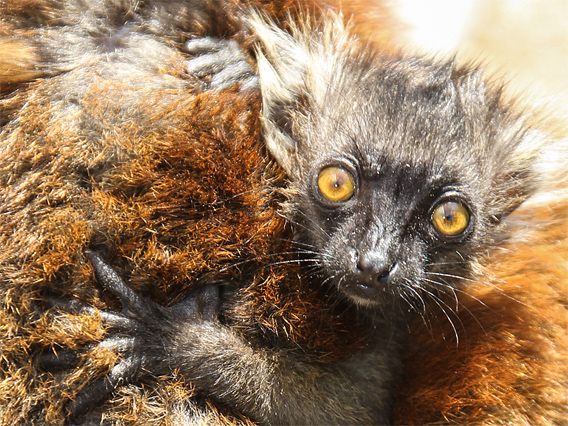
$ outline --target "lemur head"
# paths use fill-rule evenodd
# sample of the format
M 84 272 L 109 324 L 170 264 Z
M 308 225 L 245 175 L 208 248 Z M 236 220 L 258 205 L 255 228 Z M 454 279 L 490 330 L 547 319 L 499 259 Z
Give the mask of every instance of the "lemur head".
M 527 197 L 533 184 L 531 159 L 535 153 L 534 132 L 523 125 L 522 118 L 508 111 L 499 89 L 487 84 L 478 70 L 460 70 L 451 61 L 442 63 L 420 58 L 377 54 L 353 37 L 337 17 L 326 18 L 314 27 L 293 28 L 287 33 L 256 17 L 252 24 L 259 39 L 258 63 L 263 103 L 264 132 L 268 149 L 289 174 L 291 195 L 287 213 L 296 225 L 297 240 L 314 253 L 325 279 L 360 306 L 379 306 L 392 301 L 392 295 L 409 301 L 462 285 L 470 272 L 472 263 L 494 243 L 503 218 Z

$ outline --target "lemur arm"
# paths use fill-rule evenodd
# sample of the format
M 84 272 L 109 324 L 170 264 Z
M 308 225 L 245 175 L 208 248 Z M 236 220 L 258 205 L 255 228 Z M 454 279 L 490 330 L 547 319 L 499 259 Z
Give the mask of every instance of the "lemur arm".
M 70 409 L 72 417 L 76 417 L 123 384 L 136 382 L 149 375 L 168 375 L 175 371 L 199 390 L 240 411 L 263 424 L 384 424 L 388 419 L 384 381 L 390 374 L 380 351 L 371 350 L 354 354 L 342 362 L 328 363 L 316 362 L 292 352 L 273 349 L 261 349 L 253 347 L 241 336 L 218 321 L 219 291 L 217 286 L 202 287 L 180 303 L 167 308 L 135 293 L 98 254 L 90 252 L 89 256 L 100 284 L 120 299 L 122 306 L 121 313 L 105 311 L 102 316 L 111 329 L 100 344 L 123 355 L 105 380 L 86 386 Z

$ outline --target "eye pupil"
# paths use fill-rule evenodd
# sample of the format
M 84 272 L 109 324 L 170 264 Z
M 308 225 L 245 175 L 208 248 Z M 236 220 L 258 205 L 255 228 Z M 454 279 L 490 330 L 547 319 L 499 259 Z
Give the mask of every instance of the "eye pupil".
M 454 217 L 455 214 L 453 210 L 446 205 L 444 207 L 444 219 L 449 222 L 453 221 Z
M 353 196 L 355 189 L 354 179 L 351 173 L 338 166 L 328 166 L 321 170 L 318 176 L 317 185 L 319 193 L 326 201 L 335 202 L 344 202 L 349 200 Z

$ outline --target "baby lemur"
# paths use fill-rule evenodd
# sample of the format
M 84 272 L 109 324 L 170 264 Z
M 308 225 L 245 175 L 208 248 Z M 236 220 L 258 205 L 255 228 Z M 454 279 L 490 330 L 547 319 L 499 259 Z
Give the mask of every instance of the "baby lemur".
M 283 213 L 294 228 L 292 237 L 302 269 L 313 269 L 307 276 L 311 285 L 339 292 L 334 296 L 359 307 L 359 332 L 367 339 L 364 346 L 343 359 L 322 363 L 279 343 L 251 345 L 247 338 L 216 320 L 216 288 L 203 288 L 184 301 L 165 309 L 133 293 L 96 253 L 90 256 L 101 283 L 122 300 L 123 315 L 112 315 L 106 322 L 118 331 L 102 341 L 105 348 L 124 353 L 103 384 L 95 382 L 74 401 L 73 410 L 97 400 L 98 392 L 112 390 L 121 383 L 139 381 L 145 374 L 168 375 L 174 371 L 201 391 L 265 424 L 386 424 L 389 420 L 389 393 L 397 367 L 399 335 L 409 317 L 405 308 L 426 309 L 430 303 L 445 305 L 470 277 L 472 263 L 493 244 L 500 222 L 529 194 L 533 184 L 530 168 L 532 133 L 500 104 L 499 91 L 491 91 L 476 72 L 456 70 L 452 64 L 438 64 L 416 58 L 382 56 L 358 46 L 336 17 L 322 21 L 319 27 L 293 28 L 291 35 L 257 18 L 251 23 L 264 51 L 257 57 L 262 94 L 265 144 L 289 177 Z M 285 279 L 288 286 L 295 277 Z
M 187 73 L 187 59 L 178 51 L 152 45 L 152 25 L 136 26 L 143 13 L 132 15 L 132 23 L 112 34 L 92 36 L 97 47 L 63 72 L 6 97 L 6 123 L 3 132 L 3 205 L 2 244 L 5 250 L 2 274 L 5 314 L 28 328 L 10 335 L 3 371 L 13 373 L 8 381 L 29 388 L 26 408 L 10 403 L 4 417 L 21 415 L 54 423 L 60 414 L 41 399 L 57 403 L 69 393 L 74 416 L 126 383 L 152 385 L 154 376 L 177 376 L 178 382 L 168 388 L 179 393 L 185 381 L 196 388 L 183 405 L 174 405 L 176 423 L 203 421 L 190 396 L 202 395 L 264 424 L 387 423 L 403 336 L 416 315 L 427 321 L 431 305 L 450 315 L 457 294 L 469 285 L 480 259 L 502 241 L 505 219 L 536 188 L 534 165 L 541 138 L 502 98 L 500 89 L 485 82 L 479 71 L 414 57 L 385 54 L 359 41 L 335 15 L 288 24 L 289 32 L 253 13 L 248 21 L 257 43 L 256 61 L 261 92 L 265 151 L 258 139 L 258 96 L 253 90 L 197 93 L 194 77 Z M 101 341 L 82 357 L 84 365 L 74 373 L 33 381 L 25 367 L 27 355 L 47 346 L 50 337 L 55 349 L 39 360 L 44 369 L 74 364 L 73 353 L 61 349 Z M 120 314 L 98 300 L 83 253 L 89 257 L 100 283 L 121 300 Z M 137 391 L 130 389 L 114 404 L 125 406 Z M 84 302 L 66 302 L 62 294 L 71 293 Z M 17 336 L 29 347 L 21 356 Z M 98 381 L 105 366 L 111 366 L 107 378 Z M 93 7 L 93 20 L 105 16 Z M 109 328 L 102 339 L 100 320 Z M 172 305 L 164 308 L 146 296 Z M 48 391 L 48 398 L 38 396 L 40 389 Z M 11 255 L 9 239 L 18 249 Z M 78 381 L 87 385 L 77 393 Z M 13 225 L 24 223 L 24 233 Z M 144 52 L 144 61 L 132 55 Z

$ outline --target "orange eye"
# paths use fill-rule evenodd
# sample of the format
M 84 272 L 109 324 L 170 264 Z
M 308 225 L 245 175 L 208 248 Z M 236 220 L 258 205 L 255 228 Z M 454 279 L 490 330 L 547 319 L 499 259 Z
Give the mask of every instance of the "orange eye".
M 439 205 L 432 213 L 432 223 L 436 230 L 446 236 L 456 236 L 464 232 L 468 226 L 470 221 L 470 216 L 466 207 L 461 203 L 454 201 L 448 201 Z
M 354 179 L 351 173 L 338 166 L 330 166 L 321 170 L 318 176 L 317 184 L 320 194 L 327 200 L 331 202 L 344 202 L 349 200 L 354 195 L 355 189 Z

